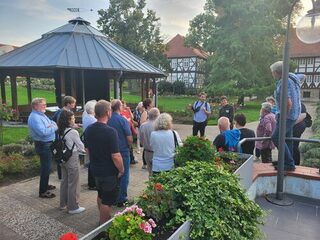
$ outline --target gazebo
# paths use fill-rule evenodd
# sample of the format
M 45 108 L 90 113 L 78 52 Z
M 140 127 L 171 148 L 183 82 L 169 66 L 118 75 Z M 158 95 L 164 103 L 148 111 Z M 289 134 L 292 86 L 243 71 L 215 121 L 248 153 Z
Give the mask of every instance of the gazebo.
M 17 76 L 24 76 L 27 80 L 28 101 L 31 102 L 32 98 L 31 83 L 33 78 L 53 78 L 55 83 L 55 92 L 57 105 L 61 107 L 61 100 L 66 95 L 73 95 L 82 106 L 87 101 L 93 99 L 103 99 L 110 100 L 110 80 L 114 79 L 114 98 L 122 98 L 122 84 L 125 79 L 137 79 L 141 80 L 141 99 L 148 97 L 148 89 L 152 87 L 155 93 L 156 78 L 161 78 L 166 77 L 165 73 L 115 43 L 96 29 L 92 27 L 88 21 L 79 17 L 71 20 L 67 24 L 60 27 L 47 33 L 43 34 L 41 38 L 5 54 L 0 57 L 0 70 L 1 98 L 3 103 L 6 103 L 5 80 L 9 75 L 10 79 L 12 98 L 11 100 L 13 109 L 18 109 L 17 85 L 16 80 Z M 151 87 L 151 80 L 153 83 Z

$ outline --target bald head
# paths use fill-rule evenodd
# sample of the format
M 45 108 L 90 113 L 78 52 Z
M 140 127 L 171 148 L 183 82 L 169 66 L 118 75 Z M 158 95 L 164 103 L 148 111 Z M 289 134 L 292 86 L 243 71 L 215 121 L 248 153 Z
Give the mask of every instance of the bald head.
M 151 108 L 148 113 L 148 116 L 149 120 L 153 121 L 154 120 L 160 115 L 160 112 L 158 108 Z
M 220 132 L 223 132 L 227 130 L 230 130 L 230 122 L 228 118 L 226 117 L 220 117 L 218 120 L 218 125 Z

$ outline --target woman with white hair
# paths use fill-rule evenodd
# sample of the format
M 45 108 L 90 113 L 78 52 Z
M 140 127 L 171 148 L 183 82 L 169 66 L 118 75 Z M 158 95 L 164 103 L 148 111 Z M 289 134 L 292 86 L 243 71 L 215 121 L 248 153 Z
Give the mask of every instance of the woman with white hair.
M 174 162 L 175 148 L 178 146 L 182 146 L 182 142 L 179 135 L 176 131 L 172 130 L 172 116 L 166 113 L 162 113 L 155 121 L 155 125 L 154 126 L 155 130 L 151 133 L 150 142 L 151 150 L 153 151 L 152 168 L 153 175 L 162 171 L 168 171 L 174 168 Z
M 261 106 L 260 117 L 260 121 L 257 127 L 256 133 L 257 137 L 271 137 L 274 129 L 275 129 L 276 125 L 276 121 L 275 116 L 272 112 L 272 107 L 271 103 L 267 102 L 263 102 Z M 272 141 L 270 140 L 266 140 L 262 141 L 257 141 L 256 144 L 256 148 L 260 150 L 261 155 L 261 159 L 263 163 L 268 163 L 272 162 L 272 151 L 275 147 Z
M 89 125 L 90 125 L 96 122 L 97 120 L 95 117 L 95 113 L 94 109 L 97 102 L 96 100 L 91 100 L 87 102 L 84 107 L 84 112 L 82 116 L 83 130 L 84 133 L 86 129 Z M 96 189 L 95 180 L 92 174 L 90 166 L 89 154 L 86 154 L 85 157 L 85 163 L 89 164 L 88 165 L 88 189 L 90 190 L 94 190 Z

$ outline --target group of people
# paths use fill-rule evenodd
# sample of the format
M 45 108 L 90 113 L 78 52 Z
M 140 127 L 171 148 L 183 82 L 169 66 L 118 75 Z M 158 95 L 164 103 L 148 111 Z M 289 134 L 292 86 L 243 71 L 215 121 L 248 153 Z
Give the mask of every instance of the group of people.
M 222 96 L 220 100 L 220 104 L 218 124 L 220 134 L 214 139 L 213 143 L 217 149 L 222 149 L 226 151 L 238 151 L 237 147 L 240 140 L 244 138 L 267 137 L 271 137 L 271 140 L 265 140 L 256 142 L 252 141 L 245 142 L 240 146 L 243 153 L 253 154 L 256 148 L 256 157 L 261 159 L 263 163 L 268 163 L 272 162 L 277 170 L 277 161 L 272 161 L 272 149 L 279 146 L 280 120 L 281 112 L 280 99 L 283 82 L 282 77 L 283 61 L 278 61 L 271 65 L 270 68 L 273 78 L 277 81 L 276 88 L 274 92 L 274 97 L 271 96 L 266 98 L 266 102 L 263 102 L 261 106 L 259 123 L 255 132 L 245 127 L 246 121 L 246 117 L 242 114 L 238 114 L 234 117 L 234 111 L 233 106 L 229 105 L 227 97 Z M 306 107 L 300 100 L 300 81 L 306 76 L 292 73 L 289 73 L 288 84 L 288 96 L 286 102 L 287 107 L 286 122 L 286 137 L 293 137 L 300 138 L 306 127 L 305 121 L 307 114 Z M 196 136 L 200 131 L 200 137 L 204 137 L 208 118 L 211 112 L 210 106 L 206 99 L 205 93 L 199 93 L 199 99 L 192 105 L 188 106 L 194 112 L 193 123 L 193 135 Z M 285 141 L 285 150 L 284 169 L 287 171 L 295 171 L 295 165 L 300 165 L 299 141 Z M 232 127 L 235 120 L 235 129 Z
M 106 222 L 110 217 L 112 205 L 123 206 L 128 200 L 128 186 L 130 178 L 130 163 L 134 164 L 132 147 L 133 141 L 133 134 L 137 136 L 138 145 L 137 152 L 143 146 L 143 167 L 148 170 L 149 176 L 164 171 L 170 171 L 174 166 L 174 156 L 176 147 L 183 145 L 179 133 L 173 130 L 172 117 L 166 113 L 160 113 L 159 109 L 154 107 L 152 99 L 146 99 L 138 105 L 133 113 L 127 106 L 125 102 L 115 98 L 110 102 L 104 100 L 90 101 L 85 104 L 82 120 L 82 125 L 75 123 L 75 116 L 73 110 L 76 105 L 76 99 L 71 96 L 65 96 L 62 107 L 51 120 L 45 114 L 47 101 L 43 98 L 35 98 L 32 102 L 32 111 L 28 120 L 29 129 L 35 144 L 35 150 L 40 157 L 41 167 L 40 174 L 39 197 L 44 198 L 52 198 L 56 195 L 52 192 L 56 187 L 49 184 L 52 156 L 50 147 L 55 138 L 59 135 L 64 137 L 67 147 L 72 150 L 72 155 L 68 161 L 58 164 L 58 174 L 61 179 L 60 194 L 60 209 L 67 209 L 70 214 L 80 213 L 86 210 L 79 205 L 80 182 L 80 169 L 79 154 L 86 154 L 85 161 L 88 165 L 88 188 L 97 191 L 97 202 L 100 214 L 100 224 Z M 232 107 L 225 96 L 221 97 L 221 107 L 219 113 L 218 125 L 220 132 L 213 141 L 217 150 L 221 148 L 226 151 L 237 151 L 238 142 L 243 138 L 262 137 L 271 137 L 271 140 L 260 141 L 256 142 L 250 141 L 241 145 L 243 153 L 253 154 L 254 148 L 256 148 L 256 155 L 261 157 L 263 163 L 272 162 L 272 149 L 279 146 L 279 122 L 281 111 L 279 103 L 282 85 L 282 62 L 276 62 L 270 66 L 273 77 L 278 80 L 274 97 L 268 97 L 261 107 L 259 124 L 255 132 L 245 127 L 247 118 L 242 114 L 235 115 Z M 292 136 L 292 128 L 297 127 L 300 137 L 304 129 L 303 122 L 306 111 L 305 107 L 300 101 L 300 90 L 299 77 L 290 72 L 288 82 L 288 95 L 287 102 L 288 112 L 286 122 L 286 137 Z M 195 137 L 200 131 L 200 136 L 204 137 L 208 118 L 211 112 L 210 104 L 206 100 L 206 93 L 200 93 L 198 101 L 188 107 L 194 112 L 192 133 Z M 292 143 L 288 141 L 285 145 L 285 170 L 293 172 L 301 159 L 295 160 L 293 156 L 297 157 L 297 143 L 294 151 Z M 84 132 L 82 139 L 77 129 L 83 127 Z M 232 125 L 235 120 L 235 129 Z

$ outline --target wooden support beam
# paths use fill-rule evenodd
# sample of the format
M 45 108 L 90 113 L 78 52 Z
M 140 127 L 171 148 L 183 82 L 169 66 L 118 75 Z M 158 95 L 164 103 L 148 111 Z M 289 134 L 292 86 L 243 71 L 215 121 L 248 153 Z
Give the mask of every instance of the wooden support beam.
M 31 84 L 31 80 L 30 76 L 27 76 L 26 81 L 27 79 L 27 90 L 28 104 L 31 104 L 32 100 Z
M 119 85 L 119 97 L 122 101 L 123 95 L 122 87 L 123 85 L 123 81 L 125 80 L 121 79 L 120 78 Z
M 62 104 L 63 99 L 66 95 L 66 91 L 65 80 L 66 82 L 65 77 L 65 70 L 61 69 L 60 72 L 60 82 L 61 90 L 60 101 Z
M 76 100 L 77 98 L 77 94 L 76 79 L 76 70 L 71 70 L 70 74 L 71 82 L 71 96 L 73 96 Z
M 0 76 L 1 92 L 1 100 L 3 104 L 6 103 L 6 96 L 5 85 L 6 75 L 2 75 Z
M 150 79 L 148 78 L 146 78 L 146 83 L 145 92 L 145 96 L 146 98 L 150 98 L 149 94 L 150 84 Z
M 81 70 L 81 78 L 82 94 L 82 106 L 84 111 L 85 102 L 86 104 L 85 95 L 85 83 L 84 74 L 84 70 Z
M 10 78 L 12 99 L 11 98 L 12 102 L 12 108 L 16 110 L 17 110 L 18 106 L 17 91 L 16 77 L 15 75 L 11 75 Z

